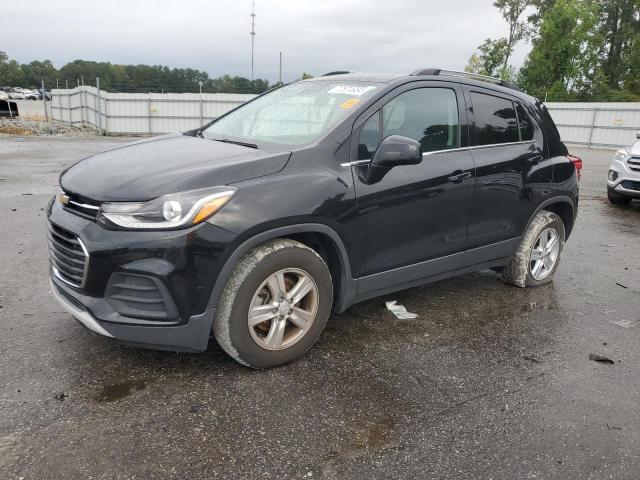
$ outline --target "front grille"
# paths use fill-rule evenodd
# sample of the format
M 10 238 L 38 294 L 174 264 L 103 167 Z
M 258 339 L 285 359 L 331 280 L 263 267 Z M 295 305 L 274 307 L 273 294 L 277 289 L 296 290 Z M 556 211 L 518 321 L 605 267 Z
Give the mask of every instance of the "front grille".
M 105 296 L 114 309 L 121 315 L 128 317 L 156 320 L 173 320 L 177 318 L 177 310 L 171 296 L 165 286 L 156 278 L 144 275 L 117 272 L 113 274 L 108 283 Z
M 626 180 L 621 182 L 622 187 L 626 189 L 631 190 L 640 191 L 640 182 L 636 181 L 632 181 Z
M 81 241 L 75 234 L 48 221 L 48 240 L 51 264 L 54 275 L 65 283 L 78 288 L 83 287 L 88 263 L 88 254 Z
M 627 162 L 630 169 L 631 170 L 635 172 L 640 172 L 640 157 L 631 157 Z
M 84 197 L 71 193 L 65 192 L 65 194 L 68 198 L 68 202 L 64 206 L 65 210 L 87 219 L 95 221 L 97 217 L 100 207 L 99 203 Z

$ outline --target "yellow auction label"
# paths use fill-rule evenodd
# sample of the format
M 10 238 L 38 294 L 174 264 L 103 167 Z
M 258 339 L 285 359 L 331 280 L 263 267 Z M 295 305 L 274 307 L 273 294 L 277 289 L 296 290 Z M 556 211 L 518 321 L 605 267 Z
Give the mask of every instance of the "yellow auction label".
M 358 104 L 360 100 L 355 98 L 351 98 L 340 105 L 341 108 L 346 109 L 350 109 L 352 108 Z

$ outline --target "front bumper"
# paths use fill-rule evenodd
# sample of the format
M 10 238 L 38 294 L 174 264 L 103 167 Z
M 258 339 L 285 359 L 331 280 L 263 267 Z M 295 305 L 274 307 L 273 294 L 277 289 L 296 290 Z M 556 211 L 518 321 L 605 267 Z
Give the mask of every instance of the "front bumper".
M 215 309 L 208 309 L 203 314 L 192 316 L 186 324 L 178 326 L 147 326 L 113 323 L 100 321 L 88 310 L 82 304 L 83 296 L 73 292 L 52 277 L 50 281 L 52 293 L 60 305 L 81 324 L 96 334 L 130 344 L 150 348 L 174 351 L 201 352 L 207 349 L 212 323 L 215 316 Z M 89 300 L 85 296 L 84 301 Z
M 237 238 L 234 234 L 206 222 L 196 227 L 174 231 L 126 231 L 105 229 L 94 221 L 86 219 L 68 211 L 58 202 L 53 202 L 47 211 L 49 224 L 74 235 L 86 250 L 87 256 L 84 280 L 78 285 L 72 285 L 51 268 L 51 287 L 55 297 L 66 310 L 88 329 L 100 335 L 126 342 L 154 348 L 182 351 L 204 351 L 207 347 L 216 305 L 209 305 L 210 297 L 217 276 L 232 243 Z M 167 308 L 158 312 L 144 306 L 159 302 Z M 144 300 L 151 289 L 151 295 L 160 299 Z M 123 283 L 130 290 L 122 290 Z M 50 239 L 50 249 L 54 250 Z
M 631 198 L 636 198 L 640 199 L 640 172 L 631 171 L 628 166 L 627 163 L 619 160 L 613 160 L 610 166 L 610 170 L 617 172 L 617 178 L 613 181 L 607 179 L 608 190 L 613 193 Z

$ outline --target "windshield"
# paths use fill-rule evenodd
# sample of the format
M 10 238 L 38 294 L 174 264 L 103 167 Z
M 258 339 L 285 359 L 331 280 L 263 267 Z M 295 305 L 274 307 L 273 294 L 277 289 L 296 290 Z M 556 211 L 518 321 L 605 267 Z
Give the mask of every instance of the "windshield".
M 217 139 L 238 139 L 256 143 L 260 141 L 288 145 L 302 145 L 317 140 L 342 120 L 359 104 L 374 93 L 379 86 L 365 82 L 311 81 L 294 83 L 271 92 L 243 106 L 217 121 L 203 132 L 204 138 Z

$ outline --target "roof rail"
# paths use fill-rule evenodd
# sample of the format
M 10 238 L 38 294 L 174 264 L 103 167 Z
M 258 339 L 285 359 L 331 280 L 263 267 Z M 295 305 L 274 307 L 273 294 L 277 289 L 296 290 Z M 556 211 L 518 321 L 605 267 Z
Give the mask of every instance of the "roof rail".
M 496 77 L 473 73 L 431 68 L 424 69 L 420 69 L 410 73 L 410 76 L 416 76 L 429 75 L 438 76 L 443 75 L 450 76 L 454 76 L 478 80 L 496 84 L 513 90 L 522 91 L 516 84 Z
M 348 71 L 331 71 L 333 72 L 329 72 L 321 76 L 329 76 L 345 74 L 351 73 Z

